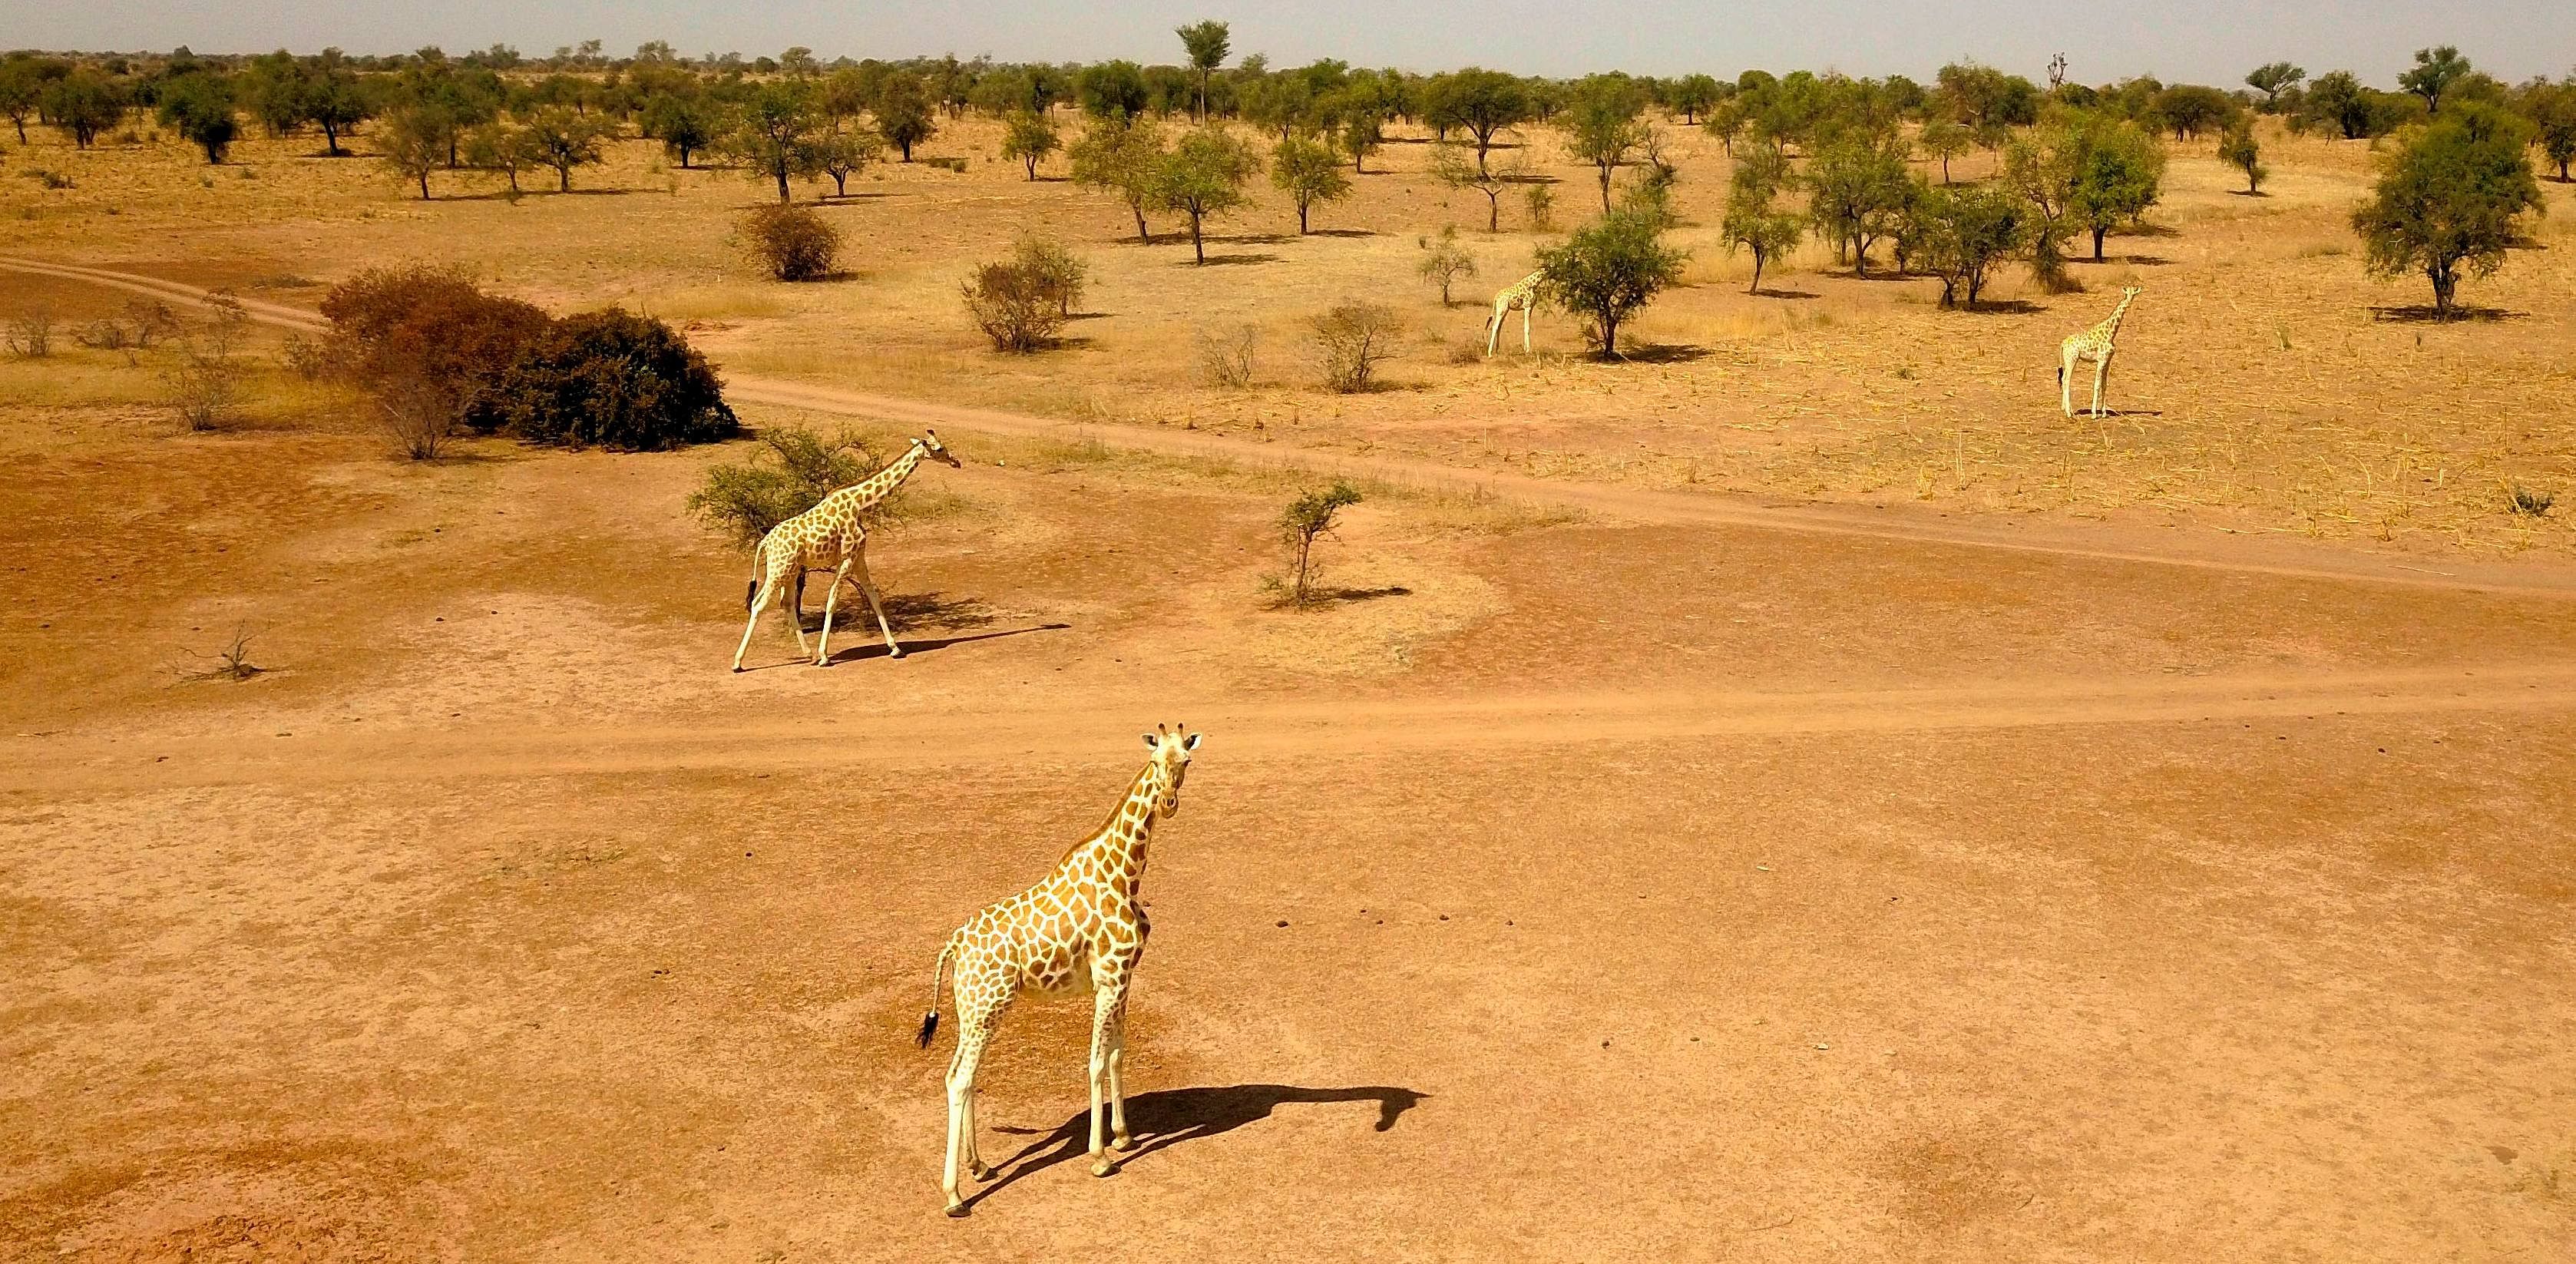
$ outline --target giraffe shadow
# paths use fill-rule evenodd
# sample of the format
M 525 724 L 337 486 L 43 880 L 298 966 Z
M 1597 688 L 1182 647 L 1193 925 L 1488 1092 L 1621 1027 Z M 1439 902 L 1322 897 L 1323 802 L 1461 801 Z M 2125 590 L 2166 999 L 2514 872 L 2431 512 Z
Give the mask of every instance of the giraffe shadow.
M 1282 1105 L 1374 1102 L 1377 1108 L 1373 1132 L 1389 1132 L 1405 1112 L 1429 1097 L 1420 1091 L 1394 1086 L 1311 1088 L 1276 1084 L 1244 1084 L 1156 1091 L 1129 1097 L 1125 1104 L 1135 1148 L 1116 1156 L 1122 1166 L 1177 1144 L 1219 1135 L 1268 1118 Z M 964 1201 L 970 1208 L 1029 1175 L 1088 1155 L 1090 1114 L 1087 1108 L 1025 1146 L 998 1166 L 997 1179 Z M 1030 1136 L 1039 1130 L 1003 1126 L 993 1131 Z
M 1068 630 L 1071 624 L 1055 622 L 1001 630 L 943 637 L 915 638 L 897 637 L 897 642 L 907 657 L 934 652 L 958 645 L 1048 631 Z M 833 653 L 827 662 L 834 664 L 888 656 L 887 648 L 880 642 L 871 640 L 860 645 Z

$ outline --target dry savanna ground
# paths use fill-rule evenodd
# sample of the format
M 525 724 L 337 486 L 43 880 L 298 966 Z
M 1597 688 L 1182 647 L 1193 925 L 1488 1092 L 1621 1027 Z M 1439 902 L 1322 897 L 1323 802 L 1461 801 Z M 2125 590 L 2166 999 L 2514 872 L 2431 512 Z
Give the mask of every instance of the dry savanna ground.
M 480 176 L 440 175 L 424 204 L 359 160 L 257 138 L 211 169 L 174 144 L 10 148 L 0 168 L 10 258 L 122 274 L 0 271 L 0 319 L 52 311 L 57 353 L 0 370 L 0 1260 L 1037 1260 L 1100 1247 L 1214 1259 L 2551 1260 L 2576 1244 L 2576 799 L 2576 566 L 2564 516 L 2508 513 L 2505 485 L 2570 492 L 2576 201 L 2559 185 L 2534 243 L 2467 296 L 2490 316 L 2441 326 L 2406 318 L 2419 287 L 2367 279 L 2341 220 L 2368 177 L 2367 148 L 2271 136 L 2269 197 L 2245 198 L 2206 151 L 2179 151 L 2154 233 L 2116 238 L 2077 296 L 2003 285 L 1997 312 L 1938 311 L 1933 281 L 1842 276 L 1812 252 L 1754 296 L 1713 235 L 1725 157 L 1680 135 L 1690 281 L 1650 309 L 1630 363 L 1586 362 L 1562 314 L 1540 313 L 1541 355 L 1480 360 L 1481 304 L 1444 309 L 1411 272 L 1421 235 L 1459 224 L 1489 295 L 1548 238 L 1427 181 L 1423 144 L 1393 143 L 1308 237 L 1267 187 L 1194 268 L 1185 242 L 1133 243 L 1122 206 L 994 160 L 991 125 L 969 119 L 925 147 L 969 168 L 882 167 L 824 208 L 852 238 L 846 278 L 791 288 L 755 279 L 728 240 L 758 186 L 624 142 L 570 194 L 500 199 Z M 735 383 L 746 422 L 900 436 L 933 421 L 967 465 L 918 474 L 916 513 L 871 548 L 906 658 L 851 621 L 817 670 L 773 622 L 731 676 L 746 561 L 681 507 L 708 469 L 750 445 L 624 456 L 470 441 L 436 463 L 393 460 L 359 402 L 282 366 L 288 329 L 260 325 L 241 416 L 210 434 L 176 428 L 164 399 L 174 352 L 87 349 L 69 336 L 158 281 L 231 288 L 281 322 L 361 266 L 444 259 L 557 309 L 620 301 L 681 321 Z M 940 1046 L 911 1048 L 940 937 L 977 906 L 1033 880 L 1135 772 L 1138 729 L 1180 719 L 1210 734 L 1145 882 L 1155 933 L 1136 991 L 1128 1078 L 1140 1150 L 1106 1182 L 1080 1162 L 1084 1007 L 1023 1005 L 987 1066 L 985 1157 L 1009 1160 L 963 1222 L 939 1216 Z M 1097 275 L 1066 348 L 996 357 L 963 320 L 956 280 L 1026 230 L 1072 243 Z M 1395 303 L 1413 324 L 1388 390 L 1343 398 L 1309 386 L 1299 322 L 1345 296 Z M 1335 468 L 1369 495 L 1323 549 L 1327 602 L 1277 607 L 1279 506 Z M 2138 283 L 2105 422 L 2057 414 L 2053 351 Z M 1260 326 L 1255 387 L 1198 383 L 1193 334 Z M 1531 134 L 1567 222 L 1594 186 Z M 246 679 L 212 670 L 242 635 Z

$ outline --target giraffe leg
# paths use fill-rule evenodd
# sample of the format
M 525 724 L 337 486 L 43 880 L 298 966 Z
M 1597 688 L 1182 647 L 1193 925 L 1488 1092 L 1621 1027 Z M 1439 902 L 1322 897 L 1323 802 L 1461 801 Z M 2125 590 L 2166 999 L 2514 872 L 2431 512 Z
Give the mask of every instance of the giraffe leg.
M 735 673 L 742 671 L 742 660 L 746 652 L 761 613 L 767 608 L 778 586 L 773 578 L 765 581 L 751 608 L 742 639 L 738 646 L 732 669 Z
M 2102 394 L 2107 373 L 2108 353 L 2096 358 L 2096 376 L 2093 389 L 2092 414 L 2097 419 L 2103 417 Z
M 893 637 L 890 626 L 868 572 L 863 553 L 856 556 L 856 584 L 878 622 L 891 658 L 902 658 L 905 652 Z
M 1123 1152 L 1132 1149 L 1134 1144 L 1124 1112 L 1123 1065 L 1126 1008 L 1123 991 L 1111 1017 L 1109 1046 L 1106 1065 L 1111 1127 L 1111 1148 Z
M 2072 418 L 2074 414 L 2071 401 L 2072 375 L 2075 367 L 2079 362 L 2079 358 L 2073 348 L 2062 348 L 2060 374 L 2062 411 L 2066 417 Z
M 852 559 L 845 559 L 827 590 L 827 599 L 819 645 L 814 660 L 816 666 L 828 666 L 828 642 L 834 619 L 840 582 L 847 574 L 855 555 Z
M 1099 1178 L 1114 1174 L 1115 1164 L 1103 1146 L 1104 1097 L 1107 1086 L 1109 1051 L 1113 1018 L 1123 999 L 1123 981 L 1101 982 L 1095 974 L 1095 1017 L 1089 1066 L 1090 1116 L 1089 1154 L 1092 1159 L 1092 1173 Z
M 1525 356 L 1531 353 L 1532 349 L 1531 338 L 1531 306 L 1525 304 L 1522 309 L 1524 320 L 1524 350 Z
M 1506 309 L 1498 307 L 1489 320 L 1489 332 L 1488 345 L 1485 355 L 1489 357 L 1494 354 L 1498 341 L 1500 328 L 1508 313 Z
M 960 1218 L 968 1213 L 958 1192 L 961 1163 L 973 1152 L 973 1117 L 972 1102 L 979 1059 L 998 1022 L 1000 1007 L 972 1007 L 961 998 L 958 1007 L 958 1043 L 946 1081 L 949 1111 L 948 1138 L 942 1186 L 946 1199 L 946 1215 Z

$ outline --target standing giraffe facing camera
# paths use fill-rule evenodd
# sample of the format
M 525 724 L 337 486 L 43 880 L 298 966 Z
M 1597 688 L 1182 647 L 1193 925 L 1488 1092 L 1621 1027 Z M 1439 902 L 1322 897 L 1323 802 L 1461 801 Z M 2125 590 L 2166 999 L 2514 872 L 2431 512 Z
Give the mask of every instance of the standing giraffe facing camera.
M 1094 1018 L 1089 1070 L 1091 1115 L 1089 1146 L 1094 1176 L 1109 1177 L 1116 1167 L 1102 1145 L 1104 1093 L 1114 1149 L 1132 1148 L 1124 1110 L 1122 1074 L 1126 993 L 1150 929 L 1138 894 L 1154 825 L 1177 811 L 1181 786 L 1202 735 L 1161 730 L 1143 738 L 1153 755 L 1100 829 L 1070 849 L 1047 878 L 1019 894 L 986 907 L 949 936 L 934 968 L 932 1006 L 922 1022 L 916 1043 L 927 1049 L 938 1027 L 939 975 L 950 972 L 958 1016 L 956 1049 L 947 1074 L 948 1134 L 942 1184 L 950 1217 L 968 1214 L 958 1192 L 961 1164 L 979 1182 L 995 1175 L 975 1150 L 974 1095 L 978 1063 L 1008 1006 L 1023 992 L 1093 994 Z
M 2059 371 L 2062 411 L 2070 418 L 2074 416 L 2071 393 L 2073 371 L 2082 360 L 2091 359 L 2096 365 L 2091 416 L 2102 417 L 2102 397 L 2108 366 L 2115 351 L 2115 338 L 2126 312 L 2141 291 L 2141 286 L 2124 287 L 2120 302 L 2110 317 L 2086 332 L 2068 337 L 2061 345 L 2061 365 Z
M 864 556 L 867 534 L 858 516 L 896 490 L 926 455 L 955 468 L 961 463 L 943 447 L 932 430 L 913 440 L 905 453 L 876 474 L 856 484 L 833 491 L 811 509 L 777 524 L 764 536 L 752 555 L 757 574 L 745 595 L 749 617 L 731 669 L 738 673 L 760 614 L 782 593 L 794 591 L 798 608 L 790 615 L 802 654 L 806 643 L 801 623 L 801 596 L 804 573 L 810 569 L 831 569 L 835 576 L 828 594 L 820 644 L 813 661 L 817 667 L 828 664 L 828 645 L 841 581 L 852 579 L 878 620 L 890 657 L 901 658 L 904 652 L 895 640 L 867 571 Z
M 1496 295 L 1489 323 L 1489 337 L 1486 355 L 1490 357 L 1495 351 L 1500 331 L 1509 313 L 1518 309 L 1524 317 L 1524 353 L 1530 353 L 1530 328 L 1531 314 L 1538 300 L 1538 287 L 1544 272 L 1534 272 Z

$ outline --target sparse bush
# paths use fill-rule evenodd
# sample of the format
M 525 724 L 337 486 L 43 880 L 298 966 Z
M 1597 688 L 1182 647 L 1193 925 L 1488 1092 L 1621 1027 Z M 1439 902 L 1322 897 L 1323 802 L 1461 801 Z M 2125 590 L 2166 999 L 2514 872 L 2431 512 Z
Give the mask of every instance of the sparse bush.
M 790 204 L 779 204 L 755 209 L 745 214 L 741 225 L 748 252 L 776 279 L 789 282 L 821 279 L 832 274 L 842 242 L 841 233 L 811 209 Z
M 47 168 L 28 168 L 20 174 L 25 178 L 35 180 L 45 188 L 51 190 L 67 190 L 75 187 L 75 182 L 69 177 Z
M 1288 506 L 1279 520 L 1279 528 L 1290 555 L 1289 602 L 1300 607 L 1311 603 L 1315 599 L 1313 549 L 1317 540 L 1332 533 L 1339 510 L 1362 501 L 1362 494 L 1347 481 L 1337 480 L 1330 488 L 1306 492 Z
M 760 445 L 747 462 L 718 464 L 709 470 L 705 482 L 685 502 L 690 513 L 745 548 L 756 544 L 777 524 L 814 507 L 830 492 L 861 481 L 886 463 L 863 439 L 847 431 L 828 439 L 799 427 L 776 427 L 759 432 Z M 901 518 L 906 488 L 899 488 L 870 511 L 870 522 Z
M 2223 137 L 2218 150 L 2220 160 L 2243 171 L 2248 181 L 2248 195 L 2259 194 L 2261 182 L 2268 174 L 2268 168 L 2261 163 L 2259 146 L 2253 135 L 2250 119 L 2240 119 Z
M 1369 389 L 1379 364 L 1394 355 L 1403 324 L 1394 310 L 1381 304 L 1347 301 L 1309 318 L 1310 338 L 1325 388 L 1340 393 L 1355 393 Z
M 286 368 L 304 381 L 317 381 L 327 375 L 330 369 L 330 360 L 323 342 L 297 334 L 289 334 L 285 340 L 281 352 L 281 359 Z
M 1252 383 L 1258 328 L 1246 322 L 1222 333 L 1199 329 L 1194 336 L 1202 376 L 1211 384 L 1235 388 L 1247 387 Z
M 1023 237 L 1014 244 L 1014 262 L 1037 278 L 1040 284 L 1054 294 L 1060 315 L 1070 318 L 1086 287 L 1090 269 L 1087 263 L 1057 242 L 1032 235 Z
M 1457 243 L 1455 226 L 1445 226 L 1436 242 L 1426 236 L 1418 244 L 1427 252 L 1417 266 L 1417 275 L 1439 287 L 1443 308 L 1451 306 L 1453 286 L 1457 281 L 1476 276 L 1477 266 L 1473 258 Z M 1534 186 L 1542 191 L 1545 186 Z
M 528 442 L 573 447 L 597 446 L 612 450 L 658 450 L 728 438 L 738 432 L 737 418 L 721 396 L 720 382 L 704 357 L 663 321 L 615 308 L 576 314 L 553 323 L 503 376 L 499 384 L 500 410 L 510 432 Z
M 2510 511 L 2516 514 L 2535 517 L 2546 515 L 2554 505 L 2554 493 L 2532 489 L 2516 484 L 2507 488 L 2507 500 Z
M 236 413 L 247 368 L 238 352 L 248 332 L 248 313 L 231 297 L 218 295 L 207 302 L 212 314 L 207 321 L 180 334 L 177 357 L 163 372 L 169 401 L 186 430 L 201 432 L 216 430 L 227 424 Z
M 1047 345 L 1065 322 L 1068 303 L 1056 278 L 1016 258 L 1012 261 L 983 264 L 961 284 L 961 297 L 979 328 L 993 341 L 996 350 L 1026 354 Z
M 1730 253 L 1740 248 L 1751 252 L 1755 269 L 1747 292 L 1758 295 L 1765 266 L 1795 248 L 1804 235 L 1803 220 L 1792 212 L 1775 208 L 1774 201 L 1780 185 L 1787 177 L 1787 159 L 1778 146 L 1765 142 L 1750 148 L 1733 173 L 1722 231 Z
M 75 338 L 80 344 L 93 349 L 134 351 L 147 349 L 180 328 L 177 316 L 166 304 L 156 300 L 138 298 L 129 301 L 121 315 L 101 318 L 90 322 Z
M 1552 230 L 1554 201 L 1551 189 L 1546 184 L 1532 184 L 1527 189 L 1524 197 L 1529 225 L 1533 231 L 1543 232 Z
M 9 353 L 14 357 L 31 359 L 48 357 L 51 353 L 52 333 L 55 321 L 50 306 L 38 303 L 10 320 L 4 333 L 0 333 L 0 342 L 4 342 Z

